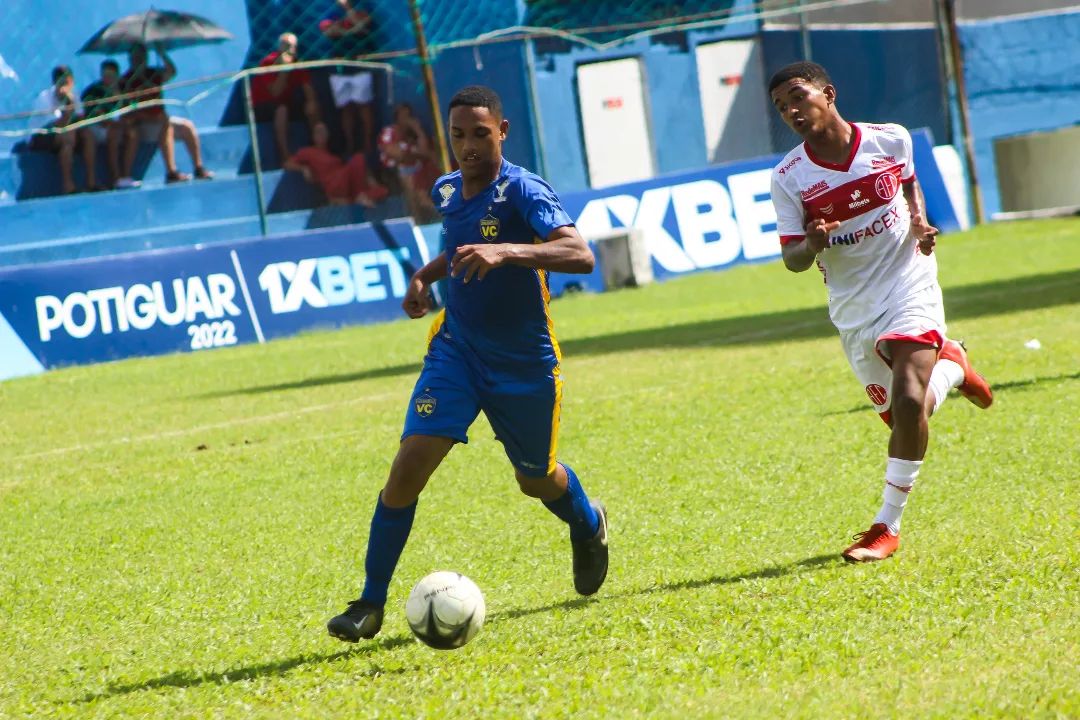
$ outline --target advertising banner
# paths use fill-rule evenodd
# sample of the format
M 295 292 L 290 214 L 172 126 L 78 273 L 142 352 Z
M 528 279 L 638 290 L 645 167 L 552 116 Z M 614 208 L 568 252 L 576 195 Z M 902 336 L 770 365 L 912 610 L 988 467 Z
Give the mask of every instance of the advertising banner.
M 72 262 L 0 269 L 0 379 L 66 365 L 93 363 L 129 357 L 199 350 L 250 342 L 262 342 L 306 330 L 396 319 L 409 276 L 428 259 L 426 244 L 418 239 L 410 219 L 289 235 Z
M 585 238 L 607 235 L 620 228 L 638 228 L 643 234 L 653 262 L 654 277 L 659 280 L 683 273 L 722 268 L 738 263 L 771 260 L 780 256 L 780 246 L 776 228 L 776 215 L 770 199 L 771 172 L 784 156 L 778 155 L 714 166 L 696 171 L 665 175 L 644 181 L 562 195 L 563 204 Z M 916 173 L 925 192 L 928 218 L 944 232 L 956 231 L 960 227 L 933 155 L 931 137 L 926 129 L 912 131 Z M 557 295 L 569 289 L 604 290 L 600 268 L 585 276 L 553 273 L 551 279 L 551 292 Z

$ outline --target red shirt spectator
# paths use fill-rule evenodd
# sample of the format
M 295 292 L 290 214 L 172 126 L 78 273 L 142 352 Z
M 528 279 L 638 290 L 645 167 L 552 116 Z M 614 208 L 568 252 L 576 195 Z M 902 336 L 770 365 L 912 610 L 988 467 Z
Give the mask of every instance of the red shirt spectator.
M 252 103 L 259 104 L 276 102 L 286 104 L 293 98 L 297 90 L 311 83 L 310 75 L 307 70 L 296 70 L 286 73 L 267 73 L 254 76 L 251 81 Z M 259 67 L 268 67 L 279 63 L 281 51 L 274 51 L 268 55 L 259 63 Z M 274 86 L 282 74 L 286 77 L 281 83 L 283 88 L 275 95 Z
M 370 207 L 387 196 L 388 191 L 370 176 L 363 155 L 357 153 L 346 163 L 327 149 L 328 133 L 325 124 L 319 123 L 314 132 L 315 145 L 303 148 L 289 158 L 285 165 L 286 170 L 301 171 L 309 181 L 320 185 L 331 204 L 344 204 L 355 203 Z

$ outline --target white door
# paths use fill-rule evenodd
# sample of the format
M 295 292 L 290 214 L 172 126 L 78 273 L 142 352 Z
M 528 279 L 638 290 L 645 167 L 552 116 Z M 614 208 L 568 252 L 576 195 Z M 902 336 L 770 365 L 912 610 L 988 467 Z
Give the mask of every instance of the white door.
M 718 163 L 772 154 L 768 113 L 773 112 L 768 97 L 758 40 L 733 40 L 700 45 L 696 49 L 697 67 L 708 157 L 709 162 Z
M 577 80 L 590 182 L 592 187 L 601 187 L 651 178 L 655 175 L 655 164 L 644 90 L 644 79 L 640 60 L 635 58 L 579 65 L 577 69 Z

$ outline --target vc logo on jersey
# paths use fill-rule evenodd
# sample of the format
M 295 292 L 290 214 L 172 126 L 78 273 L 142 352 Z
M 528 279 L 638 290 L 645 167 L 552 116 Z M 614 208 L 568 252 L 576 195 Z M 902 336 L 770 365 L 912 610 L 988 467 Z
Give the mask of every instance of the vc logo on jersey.
M 480 220 L 480 232 L 484 239 L 489 242 L 494 242 L 498 237 L 500 229 L 500 221 L 495 217 L 489 214 Z
M 415 398 L 414 405 L 416 413 L 421 417 L 430 417 L 434 412 L 438 401 L 426 391 Z

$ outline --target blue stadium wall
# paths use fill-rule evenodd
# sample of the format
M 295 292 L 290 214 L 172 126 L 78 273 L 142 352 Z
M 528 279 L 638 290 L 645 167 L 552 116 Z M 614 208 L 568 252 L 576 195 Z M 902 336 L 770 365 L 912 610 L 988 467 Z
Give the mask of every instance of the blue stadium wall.
M 0 79 L 0 115 L 20 113 L 30 109 L 37 94 L 50 85 L 50 71 L 57 63 L 72 66 L 79 89 L 98 77 L 102 55 L 77 55 L 77 50 L 95 33 L 107 23 L 119 17 L 144 11 L 152 4 L 146 0 L 3 0 L 0 4 L 0 26 L 6 30 L 0 42 L 0 55 L 19 76 L 19 81 Z M 237 69 L 243 66 L 250 39 L 248 15 L 241 0 L 169 0 L 161 4 L 169 9 L 197 14 L 211 19 L 232 33 L 236 39 L 220 44 L 176 51 L 171 55 L 178 68 L 178 82 Z M 229 92 L 224 89 L 193 107 L 190 116 L 198 125 L 217 125 L 229 100 Z M 175 99 L 187 99 L 208 86 L 169 93 Z M 12 130 L 11 124 L 3 124 L 0 129 Z M 126 67 L 126 57 L 117 59 Z
M 536 91 L 544 99 L 540 109 L 546 171 L 569 191 L 588 188 L 588 175 L 575 84 L 577 66 L 585 63 L 639 56 L 643 62 L 659 173 L 667 173 L 703 167 L 709 163 L 705 139 L 695 57 L 696 46 L 726 39 L 760 36 L 766 74 L 801 57 L 799 33 L 787 31 L 759 32 L 756 23 L 734 23 L 721 31 L 674 33 L 637 41 L 608 51 L 595 51 L 560 40 L 536 40 Z M 839 107 L 852 120 L 899 122 L 910 128 L 928 127 L 939 143 L 949 138 L 943 104 L 944 93 L 934 31 L 929 29 L 882 31 L 814 31 L 811 35 L 813 58 L 827 67 L 840 91 Z M 799 141 L 772 112 L 763 121 L 769 123 L 774 152 L 785 152 Z
M 1047 130 L 1080 124 L 1080 11 L 1069 13 L 1042 14 L 1008 21 L 994 20 L 961 23 L 959 34 L 965 55 L 965 75 L 972 129 L 975 139 L 976 163 L 987 213 L 1000 211 L 1000 196 L 997 185 L 993 146 L 995 138 Z M 1080 204 L 1080 189 L 1076 200 Z

